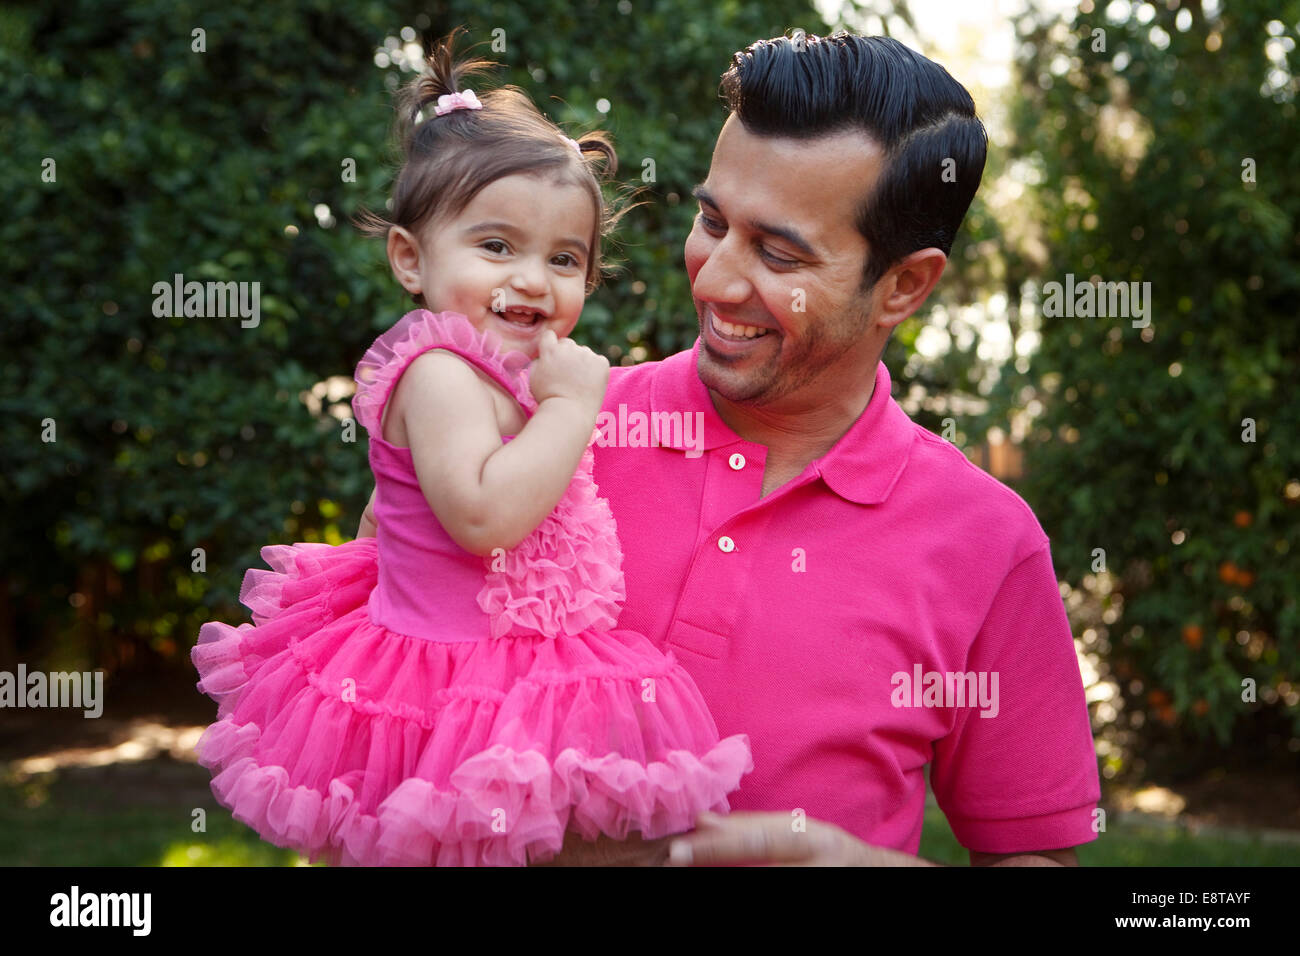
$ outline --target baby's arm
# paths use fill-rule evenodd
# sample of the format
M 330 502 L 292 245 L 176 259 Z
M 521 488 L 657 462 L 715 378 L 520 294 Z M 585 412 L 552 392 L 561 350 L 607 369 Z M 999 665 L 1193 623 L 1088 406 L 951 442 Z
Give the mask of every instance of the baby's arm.
M 566 339 L 551 348 L 534 367 L 534 394 L 540 401 L 536 412 L 514 439 L 503 446 L 490 393 L 470 366 L 452 354 L 435 350 L 418 357 L 406 370 L 393 397 L 393 410 L 401 415 L 421 490 L 438 520 L 457 544 L 474 554 L 489 555 L 496 548 L 512 549 L 533 531 L 552 510 L 567 489 L 595 425 L 608 375 L 608 361 Z

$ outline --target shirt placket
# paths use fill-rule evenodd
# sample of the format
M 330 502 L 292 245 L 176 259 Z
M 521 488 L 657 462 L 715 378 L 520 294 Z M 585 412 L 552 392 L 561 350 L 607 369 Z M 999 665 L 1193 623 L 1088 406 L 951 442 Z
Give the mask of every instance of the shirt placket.
M 758 537 L 764 521 L 760 510 L 752 507 L 759 503 L 766 453 L 764 446 L 738 442 L 708 451 L 704 491 L 695 550 L 668 634 L 668 643 L 714 659 L 723 657 L 741 611 L 742 601 L 758 551 Z

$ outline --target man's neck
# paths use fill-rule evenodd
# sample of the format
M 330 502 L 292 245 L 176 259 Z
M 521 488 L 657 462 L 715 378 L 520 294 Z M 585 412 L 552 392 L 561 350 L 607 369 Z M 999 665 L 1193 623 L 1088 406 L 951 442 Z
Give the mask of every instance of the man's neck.
M 768 406 L 753 406 L 731 403 L 710 389 L 709 394 L 715 409 L 726 425 L 743 439 L 768 447 L 762 492 L 763 496 L 801 474 L 810 462 L 826 454 L 859 418 L 874 394 L 876 366 L 874 361 L 858 386 L 842 390 L 838 395 L 817 399 L 807 404 L 784 401 Z

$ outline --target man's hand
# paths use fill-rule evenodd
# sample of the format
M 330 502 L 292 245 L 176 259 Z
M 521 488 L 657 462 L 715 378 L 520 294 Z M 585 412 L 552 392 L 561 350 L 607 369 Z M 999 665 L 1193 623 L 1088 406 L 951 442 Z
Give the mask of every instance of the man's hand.
M 374 513 L 374 506 L 377 489 L 374 489 L 361 518 L 356 536 L 358 538 L 376 536 L 377 524 Z
M 796 866 L 942 866 L 897 850 L 874 846 L 859 840 L 835 825 L 809 818 L 804 820 L 805 828 L 795 831 L 791 814 L 738 812 L 728 816 L 706 813 L 699 814 L 696 831 L 672 838 L 668 866 L 752 863 L 762 865 Z M 972 866 L 1078 866 L 1074 848 L 1056 850 L 1028 851 L 1016 854 L 989 854 L 970 852 Z
M 669 843 L 674 837 L 668 837 L 647 841 L 641 839 L 639 833 L 632 832 L 626 841 L 618 841 L 601 833 L 595 843 L 584 840 L 579 833 L 567 831 L 561 851 L 549 861 L 529 864 L 532 866 L 663 866 L 667 860 Z
M 705 812 L 698 816 L 696 831 L 673 838 L 668 865 L 674 866 L 748 863 L 785 866 L 933 866 L 938 865 L 899 851 L 873 846 L 859 840 L 835 825 L 809 818 L 803 821 L 805 827 L 794 830 L 791 814 L 738 812 L 725 816 Z

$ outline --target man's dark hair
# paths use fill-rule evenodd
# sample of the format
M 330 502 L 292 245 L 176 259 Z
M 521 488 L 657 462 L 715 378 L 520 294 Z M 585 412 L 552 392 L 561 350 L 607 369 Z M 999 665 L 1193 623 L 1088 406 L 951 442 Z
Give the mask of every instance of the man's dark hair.
M 825 37 L 797 35 L 760 41 L 733 55 L 733 64 L 721 79 L 720 95 L 751 134 L 806 139 L 857 128 L 867 133 L 885 152 L 884 167 L 871 194 L 863 198 L 856 225 L 870 245 L 862 285 L 869 288 L 894 264 L 913 251 L 934 246 L 949 254 L 956 233 L 982 178 L 988 139 L 969 92 L 942 67 L 891 38 L 840 33 Z

